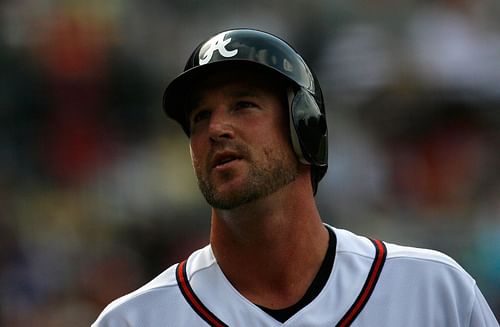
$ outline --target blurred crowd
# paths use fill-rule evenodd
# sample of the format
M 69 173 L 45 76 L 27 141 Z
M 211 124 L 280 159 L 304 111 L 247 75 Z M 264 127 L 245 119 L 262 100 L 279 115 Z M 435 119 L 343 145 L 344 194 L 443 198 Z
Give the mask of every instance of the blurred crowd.
M 4 0 L 0 2 L 0 258 L 0 326 L 88 326 L 109 301 L 140 286 L 174 262 L 208 242 L 209 209 L 199 193 L 191 167 L 187 139 L 178 126 L 164 117 L 161 108 L 162 93 L 168 82 L 180 72 L 193 47 L 209 35 L 229 27 L 251 27 L 265 30 L 285 38 L 299 50 L 317 73 L 325 94 L 330 132 L 330 166 L 316 197 L 324 220 L 337 227 L 394 242 L 437 249 L 454 257 L 476 280 L 498 318 L 500 311 L 500 5 L 495 0 L 314 1 L 286 0 L 241 2 L 178 0 L 158 1 Z

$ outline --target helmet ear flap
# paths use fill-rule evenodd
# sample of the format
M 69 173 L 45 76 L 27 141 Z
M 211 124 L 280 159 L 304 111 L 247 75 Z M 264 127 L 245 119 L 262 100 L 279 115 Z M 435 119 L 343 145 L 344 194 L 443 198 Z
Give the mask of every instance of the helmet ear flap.
M 298 159 L 301 163 L 306 165 L 310 165 L 310 162 L 307 161 L 304 156 L 295 124 L 294 125 L 293 112 L 295 106 L 296 108 L 296 92 L 291 86 L 288 92 L 288 104 L 289 115 L 290 135 L 294 151 Z
M 296 92 L 289 91 L 290 112 L 290 126 L 292 143 L 295 151 L 299 159 L 302 163 L 317 166 L 326 166 L 328 157 L 327 138 L 327 129 L 326 118 L 324 114 L 320 109 L 314 97 L 303 88 L 299 88 Z

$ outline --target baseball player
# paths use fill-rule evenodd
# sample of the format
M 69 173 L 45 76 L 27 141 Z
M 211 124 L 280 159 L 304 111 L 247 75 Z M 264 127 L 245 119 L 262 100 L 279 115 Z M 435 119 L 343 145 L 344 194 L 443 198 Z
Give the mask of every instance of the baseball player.
M 364 237 L 324 224 L 318 212 L 314 198 L 318 184 L 327 170 L 327 130 L 322 92 L 315 75 L 296 51 L 283 40 L 264 32 L 248 29 L 234 29 L 217 34 L 198 46 L 189 59 L 183 73 L 171 82 L 164 93 L 164 111 L 179 123 L 189 138 L 192 161 L 201 191 L 212 208 L 210 244 L 169 268 L 143 287 L 116 300 L 106 307 L 93 326 L 98 327 L 221 326 L 378 326 L 390 327 L 499 326 L 497 321 L 472 277 L 447 255 L 434 251 L 400 246 Z

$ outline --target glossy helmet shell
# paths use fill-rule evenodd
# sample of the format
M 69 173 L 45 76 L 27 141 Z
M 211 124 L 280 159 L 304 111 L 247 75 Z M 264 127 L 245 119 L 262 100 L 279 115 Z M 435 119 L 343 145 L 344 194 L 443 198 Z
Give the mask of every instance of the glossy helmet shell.
M 200 44 L 191 55 L 187 62 L 183 72 L 170 83 L 164 92 L 163 107 L 168 116 L 179 122 L 186 134 L 190 135 L 188 117 L 188 112 L 184 103 L 189 98 L 194 82 L 204 75 L 227 69 L 237 63 L 257 65 L 275 72 L 290 82 L 291 90 L 289 98 L 290 104 L 290 113 L 291 137 L 295 152 L 301 162 L 312 166 L 312 181 L 314 193 L 316 193 L 317 185 L 326 172 L 328 164 L 327 126 L 322 92 L 316 77 L 300 55 L 287 43 L 281 39 L 268 33 L 251 29 L 234 29 L 219 33 Z

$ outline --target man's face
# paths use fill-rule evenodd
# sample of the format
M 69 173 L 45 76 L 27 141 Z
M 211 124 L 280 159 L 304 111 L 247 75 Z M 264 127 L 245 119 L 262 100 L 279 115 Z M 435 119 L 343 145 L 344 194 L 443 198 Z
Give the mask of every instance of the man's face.
M 189 117 L 191 135 L 190 140 L 192 160 L 200 189 L 208 202 L 212 207 L 220 209 L 232 209 L 269 195 L 291 182 L 297 177 L 299 164 L 289 142 L 288 112 L 284 84 L 269 75 L 246 69 L 240 69 L 219 74 L 200 83 L 195 94 L 195 103 Z

